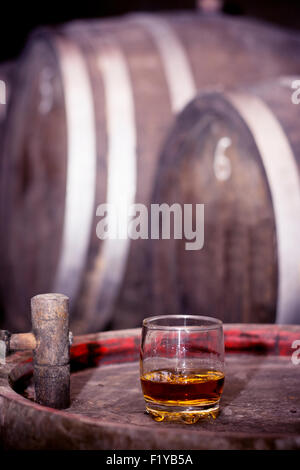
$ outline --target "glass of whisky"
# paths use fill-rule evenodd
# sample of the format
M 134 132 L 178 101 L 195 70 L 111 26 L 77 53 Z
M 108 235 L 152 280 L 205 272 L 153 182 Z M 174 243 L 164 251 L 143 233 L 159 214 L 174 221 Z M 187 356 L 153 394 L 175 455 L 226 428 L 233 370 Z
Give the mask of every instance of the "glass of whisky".
M 166 315 L 146 318 L 143 322 L 140 355 L 140 372 L 141 386 L 144 396 L 147 412 L 157 421 L 167 420 L 174 421 L 182 421 L 188 424 L 192 424 L 205 417 L 217 417 L 219 409 L 219 404 L 224 384 L 224 349 L 223 326 L 221 321 L 210 317 L 190 315 Z

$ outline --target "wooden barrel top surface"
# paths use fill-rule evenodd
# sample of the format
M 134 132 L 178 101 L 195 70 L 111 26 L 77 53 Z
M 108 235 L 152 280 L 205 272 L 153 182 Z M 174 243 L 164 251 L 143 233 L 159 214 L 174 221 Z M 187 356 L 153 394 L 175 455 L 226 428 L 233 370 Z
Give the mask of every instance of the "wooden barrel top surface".
M 32 367 L 30 353 L 17 353 L 9 357 L 6 364 L 0 367 L 0 441 L 4 448 L 47 449 L 250 449 L 300 449 L 300 366 L 291 362 L 292 355 L 300 345 L 300 326 L 256 325 L 228 324 L 224 326 L 226 354 L 226 375 L 224 392 L 221 399 L 221 412 L 216 420 L 203 420 L 194 425 L 175 423 L 156 422 L 146 414 L 139 379 L 139 353 L 140 329 L 115 331 L 76 337 L 71 350 L 71 406 L 66 410 L 60 411 L 38 405 L 33 402 Z

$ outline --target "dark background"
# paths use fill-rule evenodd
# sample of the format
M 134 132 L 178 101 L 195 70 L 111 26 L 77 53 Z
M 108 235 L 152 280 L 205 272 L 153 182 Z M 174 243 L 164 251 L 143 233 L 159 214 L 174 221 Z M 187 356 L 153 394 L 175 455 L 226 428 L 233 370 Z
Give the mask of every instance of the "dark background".
M 40 25 L 53 25 L 79 18 L 93 18 L 120 15 L 132 11 L 188 10 L 197 9 L 197 0 L 81 0 L 76 2 L 52 0 L 35 2 L 25 0 L 18 2 L 7 0 L 1 0 L 0 7 L 0 61 L 11 60 L 20 53 L 31 30 Z M 267 21 L 279 24 L 289 28 L 300 29 L 300 0 L 224 0 L 222 10 L 230 14 L 251 16 Z

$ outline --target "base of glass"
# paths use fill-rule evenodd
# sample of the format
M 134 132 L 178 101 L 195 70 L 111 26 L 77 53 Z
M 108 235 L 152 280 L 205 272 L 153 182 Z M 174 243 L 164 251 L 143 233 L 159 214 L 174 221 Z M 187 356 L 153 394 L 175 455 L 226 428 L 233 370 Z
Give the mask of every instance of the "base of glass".
M 215 419 L 219 413 L 219 401 L 214 403 L 204 404 L 200 406 L 187 406 L 165 405 L 160 404 L 152 402 L 146 402 L 146 410 L 151 416 L 155 421 L 173 421 L 182 422 L 186 424 L 195 424 L 198 420 L 206 418 L 211 418 Z

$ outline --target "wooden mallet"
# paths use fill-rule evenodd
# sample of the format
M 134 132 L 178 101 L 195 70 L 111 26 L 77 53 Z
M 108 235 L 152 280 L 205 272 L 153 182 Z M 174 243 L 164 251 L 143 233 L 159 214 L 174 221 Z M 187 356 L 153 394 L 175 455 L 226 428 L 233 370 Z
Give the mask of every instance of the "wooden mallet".
M 14 351 L 29 350 L 33 350 L 33 354 L 35 398 L 36 402 L 43 405 L 59 409 L 67 408 L 70 403 L 70 346 L 72 342 L 72 335 L 69 331 L 68 299 L 65 295 L 53 293 L 34 296 L 31 301 L 32 332 L 23 334 L 12 334 L 4 330 L 0 330 L 0 357 L 3 363 L 7 355 Z

